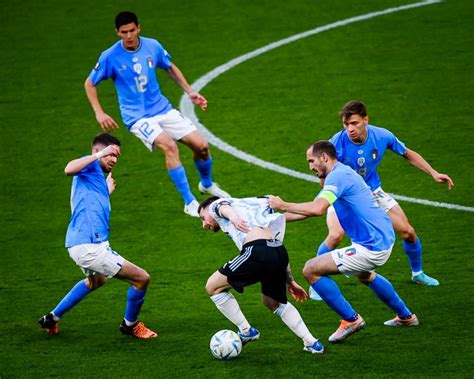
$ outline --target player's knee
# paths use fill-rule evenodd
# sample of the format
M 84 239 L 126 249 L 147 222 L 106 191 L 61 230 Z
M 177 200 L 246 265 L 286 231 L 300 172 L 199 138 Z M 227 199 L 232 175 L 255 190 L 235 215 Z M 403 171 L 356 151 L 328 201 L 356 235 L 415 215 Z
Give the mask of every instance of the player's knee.
M 203 141 L 203 142 L 195 146 L 194 147 L 193 149 L 196 160 L 197 159 L 205 160 L 209 158 L 209 146 L 207 142 L 205 141 Z
M 273 312 L 277 309 L 280 304 L 280 303 L 273 299 L 263 295 L 262 302 L 269 310 Z
M 175 141 L 170 139 L 169 141 L 166 141 L 158 144 L 158 146 L 162 151 L 166 157 L 177 157 L 179 156 L 179 152 L 178 147 Z
M 303 275 L 308 282 L 311 283 L 315 281 L 315 280 L 318 276 L 316 273 L 316 271 L 317 267 L 313 264 L 315 263 L 309 264 L 311 263 L 306 262 L 304 266 L 302 271 Z
M 358 280 L 362 283 L 366 285 L 369 285 L 375 278 L 376 274 L 373 272 L 363 272 L 365 273 L 360 273 L 358 276 Z
M 334 249 L 335 248 L 339 245 L 343 238 L 345 234 L 343 230 L 330 230 L 328 235 L 326 239 L 326 245 L 330 248 Z
M 151 278 L 149 274 L 144 270 L 141 270 L 136 280 L 138 288 L 140 289 L 144 289 L 147 288 L 150 282 Z
M 210 277 L 206 283 L 205 289 L 207 293 L 209 296 L 213 296 L 213 295 L 217 294 L 217 290 L 215 285 L 213 283 Z
M 407 223 L 401 227 L 399 231 L 399 233 L 402 239 L 409 242 L 415 242 L 417 237 L 416 234 L 415 229 L 408 223 Z
M 93 291 L 99 288 L 104 285 L 107 281 L 107 277 L 106 277 L 102 275 L 93 275 L 95 276 L 90 276 L 87 278 L 88 284 L 87 282 L 87 287 L 92 291 Z

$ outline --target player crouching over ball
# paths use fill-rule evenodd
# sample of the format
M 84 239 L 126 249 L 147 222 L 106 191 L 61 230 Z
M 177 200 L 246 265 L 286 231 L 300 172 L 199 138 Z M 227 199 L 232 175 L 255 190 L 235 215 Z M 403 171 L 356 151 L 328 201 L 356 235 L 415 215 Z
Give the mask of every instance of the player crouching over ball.
M 285 229 L 285 219 L 284 215 L 276 213 L 269 207 L 267 198 L 247 198 L 243 199 L 229 198 L 220 198 L 213 196 L 203 201 L 200 205 L 198 211 L 203 228 L 217 232 L 221 230 L 230 236 L 240 251 L 240 255 L 225 264 L 208 279 L 205 289 L 220 312 L 238 327 L 238 334 L 243 344 L 259 339 L 260 334 L 258 330 L 251 326 L 243 314 L 237 301 L 229 290 L 232 286 L 237 292 L 243 293 L 244 287 L 260 282 L 264 305 L 280 317 L 283 321 L 303 342 L 305 351 L 312 353 L 323 353 L 324 347 L 309 331 L 297 309 L 287 301 L 286 289 L 296 301 L 305 301 L 308 297 L 306 291 L 296 283 L 291 273 L 287 251 L 283 244 Z

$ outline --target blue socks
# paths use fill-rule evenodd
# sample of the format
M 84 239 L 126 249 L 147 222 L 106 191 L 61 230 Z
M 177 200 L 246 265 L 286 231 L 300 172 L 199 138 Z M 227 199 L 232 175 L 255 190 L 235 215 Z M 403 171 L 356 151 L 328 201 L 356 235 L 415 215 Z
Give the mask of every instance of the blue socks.
M 92 291 L 86 286 L 84 279 L 77 283 L 63 299 L 59 303 L 54 309 L 52 313 L 60 319 L 63 315 L 65 313 L 71 309 Z
M 410 243 L 403 240 L 403 244 L 404 250 L 408 257 L 411 268 L 414 275 L 418 274 L 422 272 L 422 248 L 421 243 L 418 237 L 414 243 Z
M 371 289 L 377 296 L 381 300 L 387 305 L 401 318 L 407 317 L 411 316 L 411 312 L 406 306 L 395 290 L 392 284 L 385 278 L 381 275 L 377 274 L 375 279 L 368 285 Z
M 125 314 L 125 320 L 131 323 L 135 323 L 138 319 L 138 315 L 144 301 L 146 290 L 140 290 L 136 289 L 132 286 L 130 286 L 127 296 L 127 302 Z
M 194 161 L 200 176 L 200 181 L 202 185 L 206 188 L 210 188 L 212 185 L 212 159 L 210 156 L 207 160 L 203 161 Z
M 329 252 L 333 250 L 331 249 L 326 245 L 324 241 L 320 244 L 320 245 L 317 251 L 316 257 L 317 256 L 319 256 Z
M 168 170 L 168 173 L 177 188 L 183 199 L 186 205 L 187 205 L 196 199 L 192 193 L 189 184 L 184 167 L 180 166 L 175 168 Z
M 358 315 L 352 307 L 343 296 L 335 282 L 327 276 L 324 276 L 311 285 L 313 289 L 317 292 L 326 303 L 346 321 L 354 321 L 357 319 Z

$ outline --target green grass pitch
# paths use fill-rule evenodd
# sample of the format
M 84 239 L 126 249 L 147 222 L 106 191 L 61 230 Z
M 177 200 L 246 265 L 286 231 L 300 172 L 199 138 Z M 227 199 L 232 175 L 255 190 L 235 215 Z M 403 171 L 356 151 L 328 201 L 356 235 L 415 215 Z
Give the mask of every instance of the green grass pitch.
M 152 281 L 140 318 L 161 335 L 156 340 L 140 341 L 122 336 L 117 329 L 123 315 L 127 285 L 113 280 L 62 318 L 59 336 L 50 336 L 38 328 L 37 319 L 52 308 L 82 276 L 62 246 L 69 217 L 70 180 L 62 172 L 67 161 L 89 152 L 90 139 L 99 131 L 82 86 L 100 52 L 116 41 L 112 21 L 117 11 L 129 9 L 138 13 L 143 35 L 160 39 L 190 82 L 232 59 L 277 40 L 343 19 L 410 3 L 406 0 L 189 1 L 100 2 L 88 0 L 77 2 L 24 0 L 4 3 L 0 105 L 0 199 L 1 219 L 0 310 L 0 377 L 271 377 L 473 377 L 474 371 L 473 327 L 473 213 L 401 202 L 424 245 L 424 269 L 442 282 L 438 289 L 412 286 L 408 263 L 398 239 L 391 258 L 379 272 L 388 277 L 421 321 L 419 328 L 389 330 L 382 323 L 393 315 L 366 287 L 340 276 L 336 279 L 347 298 L 368 322 L 365 330 L 339 345 L 328 345 L 327 338 L 338 325 L 338 317 L 323 303 L 306 302 L 296 305 L 312 332 L 326 342 L 326 353 L 315 357 L 303 352 L 301 342 L 273 315 L 261 305 L 259 287 L 251 287 L 237 297 L 249 321 L 261 331 L 261 340 L 245 347 L 238 360 L 227 362 L 216 361 L 207 348 L 213 332 L 233 326 L 217 311 L 203 289 L 208 275 L 238 252 L 227 237 L 202 230 L 199 221 L 183 215 L 181 201 L 168 178 L 161 153 L 151 154 L 122 126 L 116 134 L 123 142 L 123 154 L 114 173 L 118 186 L 112 198 L 111 244 L 116 250 L 151 273 Z M 342 127 L 336 113 L 345 102 L 356 97 L 366 102 L 372 123 L 391 129 L 407 146 L 421 153 L 439 171 L 448 173 L 456 183 L 451 192 L 393 154 L 387 155 L 380 171 L 385 191 L 411 197 L 474 207 L 472 106 L 474 102 L 474 3 L 470 0 L 450 0 L 347 25 L 291 43 L 241 64 L 210 83 L 201 91 L 209 100 L 208 112 L 196 111 L 200 119 L 213 133 L 236 147 L 262 159 L 307 173 L 304 151 L 313 140 L 328 138 Z M 319 185 L 264 170 L 213 148 L 216 181 L 236 197 L 273 193 L 294 201 L 307 201 L 315 196 Z M 297 281 L 304 283 L 300 270 L 327 233 L 324 218 L 289 224 L 285 240 Z M 105 111 L 120 119 L 112 83 L 104 83 L 98 88 Z M 181 91 L 162 72 L 158 75 L 164 92 L 177 107 Z M 199 182 L 189 150 L 181 148 L 181 155 L 193 187 Z

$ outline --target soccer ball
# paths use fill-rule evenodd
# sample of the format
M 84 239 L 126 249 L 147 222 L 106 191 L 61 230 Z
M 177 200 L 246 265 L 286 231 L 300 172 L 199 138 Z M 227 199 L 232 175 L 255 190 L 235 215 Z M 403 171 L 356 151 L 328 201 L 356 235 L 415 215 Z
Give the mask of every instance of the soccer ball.
M 242 347 L 242 343 L 240 338 L 237 333 L 230 330 L 220 330 L 213 335 L 210 341 L 210 350 L 213 356 L 218 359 L 223 360 L 228 360 L 237 357 L 241 353 Z

